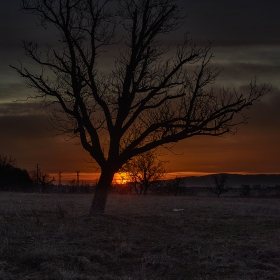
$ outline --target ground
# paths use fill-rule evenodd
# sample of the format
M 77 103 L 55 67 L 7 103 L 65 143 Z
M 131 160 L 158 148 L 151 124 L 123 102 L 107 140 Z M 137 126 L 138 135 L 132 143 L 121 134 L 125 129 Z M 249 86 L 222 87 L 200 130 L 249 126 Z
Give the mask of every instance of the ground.
M 223 197 L 219 199 L 215 197 L 130 196 L 126 195 L 111 195 L 108 201 L 105 215 L 88 216 L 92 195 L 85 194 L 79 195 L 1 193 L 0 193 L 0 278 L 5 280 L 14 279 L 30 280 L 41 279 L 65 280 L 102 279 L 215 279 L 279 279 L 280 271 L 280 199 Z

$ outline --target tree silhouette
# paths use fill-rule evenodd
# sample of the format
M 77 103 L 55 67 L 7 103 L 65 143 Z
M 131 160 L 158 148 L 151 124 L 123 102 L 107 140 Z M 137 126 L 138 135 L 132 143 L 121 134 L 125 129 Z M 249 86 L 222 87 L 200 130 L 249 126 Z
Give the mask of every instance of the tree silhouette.
M 16 166 L 16 162 L 15 158 L 14 158 L 11 156 L 7 156 L 3 154 L 0 154 L 0 168 L 12 168 Z
M 251 190 L 251 189 L 250 185 L 241 185 L 240 192 L 240 196 L 245 197 L 250 196 Z
M 43 69 L 39 74 L 22 66 L 14 67 L 21 76 L 25 78 L 29 86 L 35 88 L 37 93 L 33 97 L 42 98 L 45 107 L 54 105 L 52 114 L 54 125 L 63 132 L 79 138 L 83 147 L 101 168 L 101 175 L 94 196 L 90 213 L 103 213 L 113 176 L 129 159 L 160 146 L 198 135 L 206 135 L 219 136 L 232 131 L 236 125 L 246 122 L 247 118 L 243 115 L 238 118 L 233 118 L 236 114 L 251 106 L 253 102 L 260 99 L 269 89 L 268 85 L 257 86 L 255 82 L 251 83 L 250 88 L 247 93 L 238 93 L 234 90 L 223 88 L 217 91 L 210 87 L 218 76 L 220 70 L 211 65 L 211 44 L 201 48 L 192 43 L 186 34 L 182 39 L 182 43 L 174 48 L 167 46 L 165 39 L 184 24 L 184 16 L 174 0 L 122 0 L 112 3 L 108 0 L 22 0 L 22 10 L 36 16 L 43 27 L 53 25 L 59 32 L 59 39 L 56 45 L 48 45 L 45 52 L 41 51 L 36 42 L 24 42 L 23 47 L 28 57 Z M 118 44 L 119 54 L 112 65 L 108 64 L 105 71 L 100 70 L 104 56 L 109 57 L 114 44 Z
M 11 156 L 7 156 L 3 154 L 0 154 L 0 190 L 21 191 L 28 191 L 32 190 L 32 182 L 27 171 L 16 166 L 16 160 Z
M 170 181 L 167 186 L 168 186 L 168 193 L 173 193 L 175 197 L 176 196 L 177 196 L 180 191 L 184 185 L 184 178 L 180 177 L 176 177 L 176 178 Z
M 35 185 L 39 188 L 39 192 L 41 193 L 45 193 L 48 186 L 49 187 L 55 180 L 56 179 L 51 179 L 51 176 L 47 173 L 42 172 L 40 168 L 39 169 L 39 164 L 37 164 L 35 169 L 31 171 L 31 177 Z
M 160 153 L 154 149 L 153 151 L 149 151 L 141 154 L 135 157 L 127 162 L 122 169 L 123 172 L 126 172 L 131 179 L 134 185 L 136 193 L 140 195 L 146 195 L 149 187 L 157 184 L 159 180 L 163 179 L 164 175 L 165 175 L 166 171 L 164 166 L 166 162 L 159 159 Z
M 228 192 L 231 189 L 225 184 L 227 184 L 228 178 L 228 174 L 227 174 L 221 173 L 223 174 L 217 174 L 212 176 L 212 180 L 213 182 L 209 189 L 212 193 L 216 194 L 218 198 L 219 198 L 221 194 Z

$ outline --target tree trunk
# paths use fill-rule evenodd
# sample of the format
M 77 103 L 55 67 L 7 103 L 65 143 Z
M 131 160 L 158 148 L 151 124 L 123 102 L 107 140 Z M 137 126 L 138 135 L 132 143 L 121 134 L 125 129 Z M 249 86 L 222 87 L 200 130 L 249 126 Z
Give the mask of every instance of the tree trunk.
M 148 188 L 148 185 L 145 184 L 144 189 L 143 195 L 146 196 Z
M 143 195 L 147 196 L 146 195 L 149 187 L 149 182 L 147 179 L 145 182 L 144 180 L 143 187 Z
M 91 207 L 90 212 L 91 215 L 98 214 L 102 214 L 104 213 L 108 195 L 112 182 L 114 175 L 114 171 L 110 170 L 102 170 L 94 195 Z

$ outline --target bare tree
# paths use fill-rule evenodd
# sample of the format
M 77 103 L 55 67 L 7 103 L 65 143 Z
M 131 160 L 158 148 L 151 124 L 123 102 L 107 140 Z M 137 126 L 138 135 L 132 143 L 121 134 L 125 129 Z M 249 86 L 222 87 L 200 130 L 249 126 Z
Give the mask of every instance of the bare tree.
M 128 174 L 132 181 L 134 185 L 136 193 L 140 195 L 146 195 L 149 187 L 158 184 L 159 180 L 163 179 L 164 175 L 165 175 L 166 171 L 164 166 L 166 162 L 159 159 L 160 154 L 157 150 L 152 150 L 141 154 L 128 161 L 124 166 L 122 170 Z
M 250 196 L 251 190 L 251 189 L 250 185 L 241 185 L 240 192 L 240 196 L 245 197 Z
M 39 187 L 40 194 L 45 192 L 47 187 L 51 185 L 55 180 L 53 177 L 51 180 L 51 176 L 47 173 L 42 172 L 39 167 L 39 164 L 37 164 L 36 167 L 36 169 L 31 171 L 30 176 L 31 174 L 31 178 L 37 187 Z
M 180 191 L 184 185 L 184 178 L 180 177 L 175 176 L 177 177 L 176 178 L 172 180 L 168 183 L 168 193 L 173 193 L 175 197 L 176 196 L 177 196 Z
M 228 192 L 230 189 L 230 187 L 226 185 L 228 180 L 228 174 L 227 174 L 221 173 L 223 174 L 217 174 L 212 176 L 213 183 L 212 184 L 209 189 L 212 193 L 216 194 L 218 197 L 219 198 L 221 194 Z
M 25 78 L 29 86 L 36 89 L 35 98 L 41 97 L 45 106 L 54 105 L 53 118 L 54 124 L 63 132 L 79 138 L 83 147 L 101 168 L 101 175 L 94 196 L 90 213 L 103 213 L 113 176 L 129 159 L 162 145 L 175 142 L 198 135 L 207 135 L 218 136 L 234 131 L 235 126 L 248 121 L 244 115 L 234 118 L 236 114 L 251 106 L 254 101 L 259 100 L 271 88 L 266 84 L 258 86 L 253 81 L 247 93 L 241 93 L 225 88 L 216 91 L 211 88 L 220 71 L 211 65 L 212 56 L 210 44 L 200 49 L 190 41 L 186 34 L 182 39 L 182 43 L 174 48 L 166 46 L 165 37 L 182 26 L 184 19 L 179 8 L 174 0 L 121 0 L 114 2 L 107 0 L 22 0 L 22 10 L 35 15 L 43 27 L 53 25 L 59 32 L 59 41 L 55 46 L 48 45 L 45 52 L 41 51 L 36 42 L 24 42 L 23 47 L 28 57 L 43 69 L 38 74 L 22 66 L 14 67 L 21 76 Z M 113 44 L 118 44 L 119 53 L 111 70 L 100 71 L 104 51 L 112 50 Z
M 7 168 L 14 167 L 16 166 L 16 162 L 15 158 L 14 158 L 11 156 L 7 156 L 3 154 L 0 154 L 0 168 Z

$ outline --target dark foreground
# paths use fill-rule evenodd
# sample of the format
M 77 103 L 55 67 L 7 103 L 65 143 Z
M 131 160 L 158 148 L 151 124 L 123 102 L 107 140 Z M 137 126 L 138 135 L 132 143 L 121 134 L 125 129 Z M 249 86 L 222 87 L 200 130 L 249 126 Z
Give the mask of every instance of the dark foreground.
M 87 216 L 91 201 L 92 195 L 59 195 L 0 193 L 0 279 L 30 279 L 76 280 L 91 279 L 224 279 L 280 279 L 280 199 L 270 199 L 189 197 L 145 197 L 112 195 L 109 199 L 105 216 Z M 175 209 L 185 209 L 182 211 L 172 211 Z

